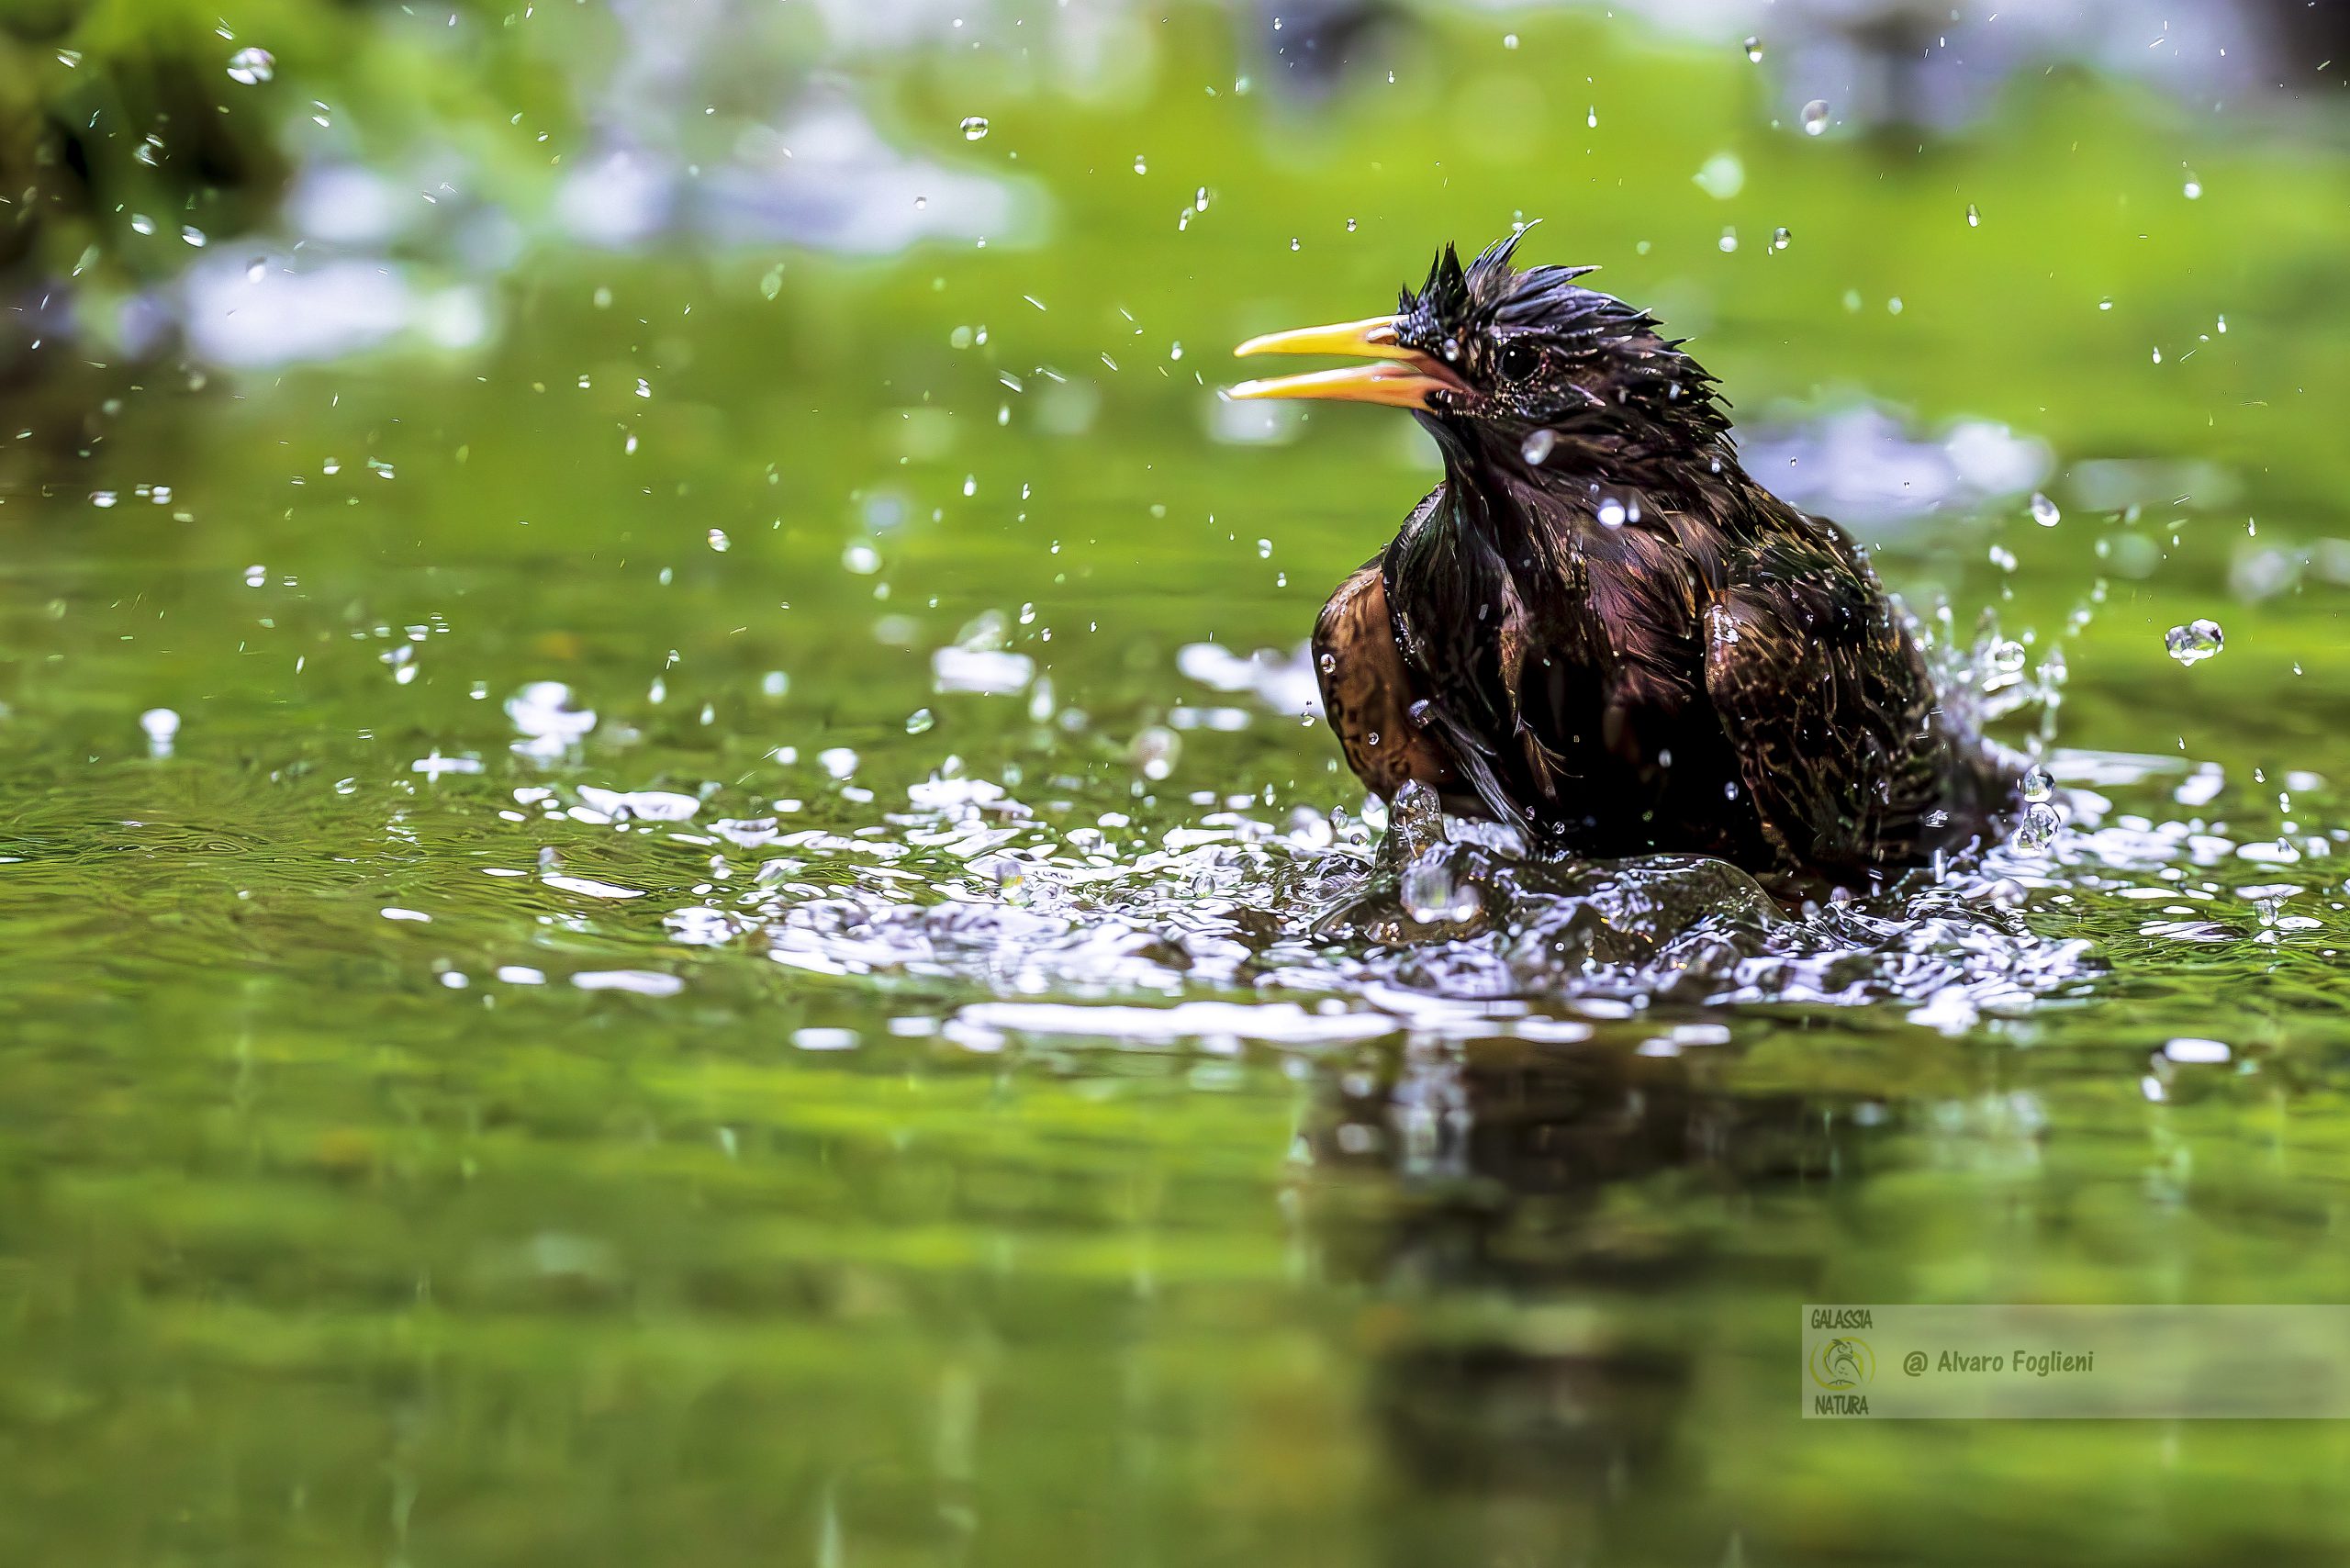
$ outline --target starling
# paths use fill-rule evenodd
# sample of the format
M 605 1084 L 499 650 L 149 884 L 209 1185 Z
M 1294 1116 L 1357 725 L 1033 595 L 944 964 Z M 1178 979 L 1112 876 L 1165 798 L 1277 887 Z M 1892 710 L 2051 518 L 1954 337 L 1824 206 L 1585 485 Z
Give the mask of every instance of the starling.
M 1608 857 L 1658 852 L 1716 855 L 1783 885 L 1860 887 L 1980 839 L 2015 801 L 2018 764 L 1943 708 L 1911 623 L 1844 532 L 1779 499 L 1742 470 L 1716 382 L 1649 313 L 1575 283 L 1591 267 L 1514 266 L 1515 235 L 1462 265 L 1449 245 L 1392 316 L 1252 338 L 1237 353 L 1318 353 L 1366 359 L 1367 364 L 1239 385 L 1229 397 L 1347 399 L 1408 408 L 1436 439 L 1445 473 L 1387 547 L 1344 582 L 1324 608 L 1312 641 L 1325 710 L 1353 771 L 1382 799 L 1414 780 L 1437 791 L 1448 811 L 1510 823 L 1545 850 Z

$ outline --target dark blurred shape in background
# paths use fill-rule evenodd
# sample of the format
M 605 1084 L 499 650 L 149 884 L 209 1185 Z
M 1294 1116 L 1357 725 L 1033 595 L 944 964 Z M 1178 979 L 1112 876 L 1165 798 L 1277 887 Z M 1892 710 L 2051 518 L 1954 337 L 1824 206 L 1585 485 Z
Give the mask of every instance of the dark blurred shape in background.
M 132 27 L 139 4 L 20 0 L 0 26 L 0 380 L 20 385 L 70 341 L 75 356 L 148 360 L 181 353 L 215 367 L 330 357 L 402 339 L 463 350 L 495 330 L 496 301 L 482 286 L 534 241 L 609 247 L 789 245 L 856 254 L 890 254 L 926 240 L 1035 240 L 1046 216 L 1022 183 L 943 166 L 896 142 L 849 84 L 878 59 L 950 36 L 1012 40 L 1035 86 L 1084 98 L 1125 91 L 1155 63 L 1140 9 L 974 4 L 946 21 L 927 0 L 782 7 L 740 0 L 613 0 L 610 6 L 549 7 L 523 27 L 500 5 L 316 4 L 274 14 L 264 35 L 159 2 Z M 2070 66 L 2143 82 L 2188 101 L 2289 107 L 2339 85 L 2346 8 L 2296 0 L 2232 0 L 2181 9 L 2149 0 L 2050 0 L 2001 9 L 1878 0 L 1614 0 L 1661 37 L 1754 54 L 1785 125 L 1815 100 L 1830 106 L 1823 129 L 1953 134 L 1991 113 L 2011 77 Z M 1374 85 L 1422 47 L 1432 18 L 1384 0 L 1254 1 L 1236 13 L 1257 89 L 1315 105 L 1354 82 Z M 1561 92 L 1557 72 L 1528 64 L 1539 91 Z

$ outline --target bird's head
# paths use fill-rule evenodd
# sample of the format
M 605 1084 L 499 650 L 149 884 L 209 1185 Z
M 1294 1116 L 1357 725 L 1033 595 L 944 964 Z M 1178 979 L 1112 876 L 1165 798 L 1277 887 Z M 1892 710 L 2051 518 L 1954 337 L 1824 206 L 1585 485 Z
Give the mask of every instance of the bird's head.
M 1234 398 L 1320 398 L 1372 402 L 1412 409 L 1449 449 L 1529 467 L 1572 468 L 1576 460 L 1671 459 L 1719 453 L 1729 426 L 1709 376 L 1646 312 L 1574 282 L 1593 268 L 1512 265 L 1519 234 L 1491 246 L 1464 268 L 1450 244 L 1438 254 L 1423 286 L 1404 289 L 1393 315 L 1261 336 L 1240 344 L 1237 354 L 1315 353 L 1366 359 L 1364 365 L 1244 383 L 1226 393 Z

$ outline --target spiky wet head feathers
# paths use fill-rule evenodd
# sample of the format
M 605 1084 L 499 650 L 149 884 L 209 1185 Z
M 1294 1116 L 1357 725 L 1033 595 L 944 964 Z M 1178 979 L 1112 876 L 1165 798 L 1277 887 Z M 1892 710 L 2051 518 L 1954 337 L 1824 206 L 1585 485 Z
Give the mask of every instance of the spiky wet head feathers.
M 1472 426 L 1502 446 L 1516 447 L 1536 430 L 1551 429 L 1561 440 L 1661 455 L 1700 454 L 1727 441 L 1728 420 L 1714 392 L 1714 381 L 1646 311 L 1575 283 L 1593 267 L 1544 265 L 1519 270 L 1511 261 L 1523 230 L 1490 245 L 1464 268 L 1450 243 L 1436 255 L 1424 286 L 1403 293 L 1396 319 L 1399 341 L 1442 361 L 1469 388 L 1431 407 L 1427 417 L 1435 424 Z
M 1464 269 L 1454 245 L 1449 242 L 1434 256 L 1427 281 L 1417 292 L 1404 287 L 1399 300 L 1399 320 L 1404 323 L 1407 342 L 1415 335 L 1413 329 L 1450 333 L 1461 338 L 1505 321 L 1522 324 L 1558 303 L 1561 291 L 1580 296 L 1587 291 L 1571 289 L 1572 280 L 1596 270 L 1590 266 L 1541 266 L 1519 272 L 1510 260 L 1525 230 L 1518 230 L 1489 246 Z

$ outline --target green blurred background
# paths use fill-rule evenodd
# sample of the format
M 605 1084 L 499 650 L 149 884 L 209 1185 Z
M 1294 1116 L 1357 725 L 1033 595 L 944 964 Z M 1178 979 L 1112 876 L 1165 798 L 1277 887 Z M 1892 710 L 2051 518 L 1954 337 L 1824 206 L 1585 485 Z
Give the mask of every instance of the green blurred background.
M 0 36 L 0 1562 L 135 1563 L 2334 1562 L 2350 1544 L 2350 1439 L 2323 1423 L 1824 1424 L 1796 1417 L 1803 1301 L 2344 1301 L 2344 834 L 2350 158 L 2337 5 L 1651 3 L 1501 10 L 1326 0 L 1303 8 L 707 0 L 467 5 L 9 0 Z M 1523 249 L 1656 309 L 1724 382 L 1757 474 L 1852 528 L 2003 722 L 2075 788 L 2046 853 L 2003 850 L 1942 906 L 1875 904 L 1830 932 L 1849 946 L 1708 1002 L 1562 979 L 1470 1000 L 1427 959 L 1313 940 L 1315 900 L 1360 868 L 1363 801 L 1309 712 L 1295 651 L 1327 588 L 1379 547 L 1434 475 L 1426 442 L 1401 419 L 1220 404 L 1239 338 L 1380 309 L 1445 240 L 1472 246 L 1539 218 Z M 2225 626 L 2224 652 L 2182 666 L 2164 634 L 2199 617 Z M 1168 1024 L 1081 1009 L 1209 1003 Z

